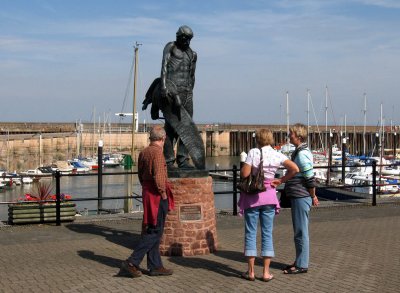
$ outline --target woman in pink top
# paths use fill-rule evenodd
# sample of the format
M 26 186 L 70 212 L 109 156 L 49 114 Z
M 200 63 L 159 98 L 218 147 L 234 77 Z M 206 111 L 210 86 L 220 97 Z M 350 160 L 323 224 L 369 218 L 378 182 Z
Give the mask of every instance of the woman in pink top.
M 273 136 L 271 131 L 266 129 L 261 129 L 256 132 L 256 141 L 259 147 L 250 150 L 246 160 L 241 169 L 241 177 L 246 177 L 250 175 L 250 172 L 256 173 L 260 162 L 262 152 L 263 163 L 266 191 L 255 194 L 248 194 L 241 192 L 238 204 L 241 215 L 244 215 L 245 221 L 245 244 L 244 253 L 248 260 L 248 270 L 241 277 L 251 281 L 255 280 L 254 264 L 257 253 L 257 248 L 256 246 L 258 221 L 260 221 L 261 229 L 261 255 L 263 258 L 263 274 L 261 279 L 266 282 L 272 280 L 273 276 L 269 271 L 271 259 L 274 255 L 272 234 L 273 228 L 273 222 L 275 214 L 279 212 L 279 201 L 277 197 L 275 188 L 277 184 L 273 181 L 275 176 L 276 171 L 280 166 L 284 166 L 287 170 L 286 175 L 282 177 L 280 182 L 285 182 L 296 174 L 299 170 L 296 164 L 291 161 L 284 155 L 278 152 L 271 147 L 274 142 Z

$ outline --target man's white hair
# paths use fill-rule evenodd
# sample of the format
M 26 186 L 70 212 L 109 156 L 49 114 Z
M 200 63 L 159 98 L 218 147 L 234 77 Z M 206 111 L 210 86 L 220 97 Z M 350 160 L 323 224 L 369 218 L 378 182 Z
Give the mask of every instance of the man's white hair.
M 163 127 L 161 126 L 155 126 L 151 129 L 150 134 L 150 141 L 157 141 L 161 140 L 166 137 L 166 133 Z

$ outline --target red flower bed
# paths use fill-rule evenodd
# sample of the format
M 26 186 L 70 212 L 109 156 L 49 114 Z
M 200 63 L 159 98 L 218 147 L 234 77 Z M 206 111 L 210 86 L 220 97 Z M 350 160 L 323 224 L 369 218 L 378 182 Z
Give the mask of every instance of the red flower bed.
M 27 193 L 22 197 L 17 200 L 20 201 L 26 201 L 37 202 L 41 201 L 40 197 L 33 195 L 29 193 Z M 67 194 L 62 193 L 60 196 L 60 200 L 63 201 L 72 199 L 72 196 Z M 56 196 L 54 193 L 53 195 L 50 195 L 45 199 L 51 201 L 56 201 Z

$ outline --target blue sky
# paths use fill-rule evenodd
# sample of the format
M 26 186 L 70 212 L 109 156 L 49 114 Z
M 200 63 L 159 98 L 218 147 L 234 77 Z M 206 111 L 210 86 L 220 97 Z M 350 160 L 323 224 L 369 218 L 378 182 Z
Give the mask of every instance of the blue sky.
M 325 125 L 325 89 L 327 85 L 329 97 L 328 120 L 329 125 L 363 125 L 364 92 L 367 97 L 367 125 L 375 125 L 379 122 L 381 102 L 386 125 L 399 125 L 400 63 L 400 0 L 284 0 L 280 1 L 262 0 L 245 1 L 233 0 L 192 1 L 188 0 L 155 1 L 109 0 L 64 1 L 60 0 L 1 0 L 0 5 L 0 92 L 1 104 L 0 121 L 41 121 L 58 122 L 91 121 L 94 112 L 97 120 L 111 113 L 113 122 L 119 121 L 114 112 L 132 112 L 132 84 L 130 77 L 135 41 L 142 44 L 139 49 L 137 106 L 140 110 L 143 96 L 153 79 L 159 75 L 163 48 L 167 42 L 174 40 L 177 28 L 185 23 L 193 29 L 194 35 L 191 46 L 198 54 L 196 77 L 194 120 L 201 123 L 286 124 L 286 91 L 289 91 L 289 110 L 290 122 L 307 122 L 307 88 L 311 94 L 310 124 Z M 140 122 L 151 120 L 149 112 L 139 112 Z

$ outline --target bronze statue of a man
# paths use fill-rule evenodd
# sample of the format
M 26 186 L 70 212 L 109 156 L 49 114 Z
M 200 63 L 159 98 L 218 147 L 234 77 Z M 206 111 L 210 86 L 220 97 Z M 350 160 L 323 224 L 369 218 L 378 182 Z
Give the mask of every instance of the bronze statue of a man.
M 147 92 L 145 101 L 142 109 L 146 109 L 148 104 L 152 103 L 151 115 L 153 119 L 159 119 L 159 110 L 161 110 L 165 119 L 165 128 L 167 136 L 164 147 L 164 155 L 166 160 L 167 166 L 170 170 L 175 168 L 175 161 L 180 169 L 190 169 L 194 168 L 188 161 L 190 156 L 197 169 L 205 169 L 205 162 L 204 145 L 196 127 L 192 120 L 193 114 L 193 91 L 195 80 L 195 74 L 197 55 L 190 47 L 190 42 L 194 34 L 189 26 L 184 25 L 179 28 L 176 34 L 176 41 L 170 42 L 165 46 L 163 53 L 161 73 L 160 78 L 155 79 Z M 174 152 L 174 147 L 177 143 L 177 147 L 176 158 Z
M 161 73 L 161 97 L 164 99 L 172 99 L 177 107 L 182 106 L 188 113 L 193 118 L 193 90 L 195 79 L 195 70 L 197 58 L 197 54 L 190 47 L 190 42 L 193 36 L 192 30 L 187 26 L 181 26 L 176 33 L 176 41 L 168 43 L 164 48 L 163 55 Z M 170 169 L 173 165 L 175 160 L 174 149 L 174 144 L 178 142 L 176 158 L 176 162 L 179 168 L 188 168 L 192 167 L 188 162 L 188 150 L 181 140 L 178 141 L 179 136 L 174 128 L 170 124 L 166 118 L 165 129 L 167 134 L 167 138 L 164 149 L 164 153 L 167 165 Z

